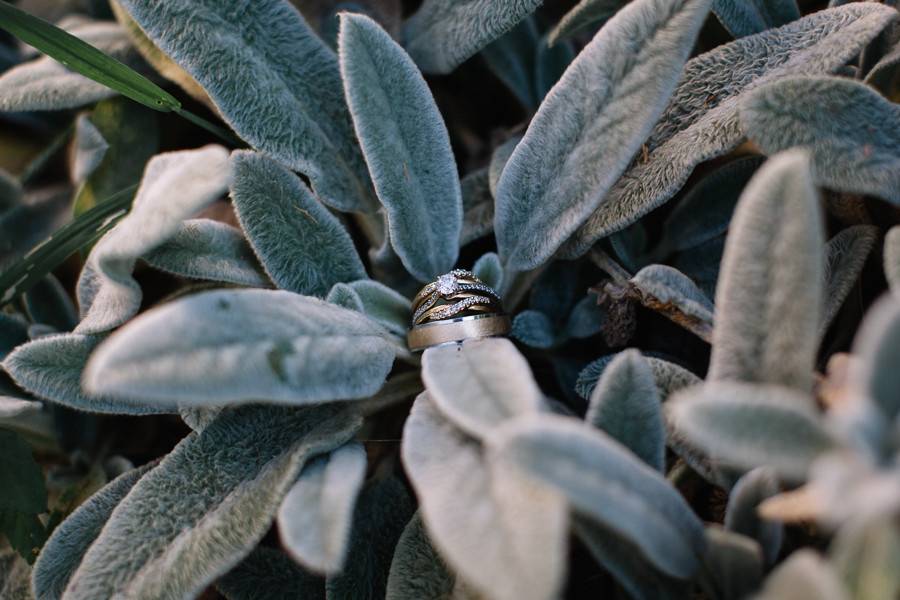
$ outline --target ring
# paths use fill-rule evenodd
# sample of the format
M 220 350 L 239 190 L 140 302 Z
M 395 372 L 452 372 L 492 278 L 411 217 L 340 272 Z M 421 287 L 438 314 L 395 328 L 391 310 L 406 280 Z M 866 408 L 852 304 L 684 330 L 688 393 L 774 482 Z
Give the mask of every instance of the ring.
M 511 328 L 510 318 L 503 313 L 500 295 L 469 270 L 457 269 L 439 277 L 422 288 L 413 299 L 412 306 L 413 311 L 412 326 L 407 338 L 410 349 L 416 351 L 438 344 L 461 341 L 465 339 L 495 336 L 508 334 Z

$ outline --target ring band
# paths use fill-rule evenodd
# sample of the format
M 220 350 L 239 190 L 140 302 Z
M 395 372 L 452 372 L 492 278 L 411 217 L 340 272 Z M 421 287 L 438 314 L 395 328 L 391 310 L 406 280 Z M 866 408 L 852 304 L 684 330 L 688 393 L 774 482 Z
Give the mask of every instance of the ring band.
M 415 327 L 408 333 L 408 342 L 410 350 L 415 351 L 421 350 L 431 346 L 451 342 L 458 342 L 466 339 L 497 336 L 508 334 L 511 328 L 510 318 L 504 314 L 485 314 L 483 315 L 472 315 L 445 321 L 437 321 Z
M 503 313 L 501 299 L 498 293 L 469 270 L 457 269 L 438 277 L 419 291 L 412 300 L 412 328 L 408 335 L 408 343 L 411 350 L 416 351 L 430 346 L 472 338 L 505 335 L 512 329 L 509 317 Z

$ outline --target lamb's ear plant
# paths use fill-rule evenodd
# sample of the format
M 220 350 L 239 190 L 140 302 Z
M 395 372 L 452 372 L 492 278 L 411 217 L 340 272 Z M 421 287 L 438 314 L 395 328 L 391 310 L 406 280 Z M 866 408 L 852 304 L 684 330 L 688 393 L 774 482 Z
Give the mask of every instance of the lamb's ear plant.
M 399 0 L 109 1 L 47 13 L 36 3 L 0 4 L 0 26 L 24 44 L 0 37 L 0 497 L 0 597 L 33 600 L 116 598 L 280 598 L 424 600 L 684 599 L 896 598 L 900 492 L 896 424 L 900 406 L 900 227 L 898 223 L 898 11 L 894 3 L 775 0 Z M 420 286 L 461 267 L 501 295 L 511 334 L 409 350 L 406 339 Z

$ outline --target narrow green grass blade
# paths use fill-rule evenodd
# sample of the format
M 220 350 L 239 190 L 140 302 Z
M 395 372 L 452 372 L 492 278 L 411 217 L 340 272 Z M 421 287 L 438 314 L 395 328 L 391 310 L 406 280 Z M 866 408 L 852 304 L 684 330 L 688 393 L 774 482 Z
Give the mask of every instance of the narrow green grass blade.
M 182 105 L 177 99 L 143 76 L 87 43 L 40 18 L 35 17 L 5 2 L 0 2 L 0 27 L 76 72 L 108 87 L 135 101 L 161 112 L 178 111 Z
M 118 192 L 95 206 L 61 228 L 24 257 L 14 263 L 0 275 L 0 306 L 6 304 L 28 290 L 76 251 L 93 243 L 113 226 L 129 209 L 138 185 L 133 185 Z

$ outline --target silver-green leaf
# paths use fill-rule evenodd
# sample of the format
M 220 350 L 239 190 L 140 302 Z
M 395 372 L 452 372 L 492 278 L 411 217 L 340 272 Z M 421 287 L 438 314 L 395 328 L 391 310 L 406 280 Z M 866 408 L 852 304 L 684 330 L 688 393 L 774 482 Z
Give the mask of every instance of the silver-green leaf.
M 413 62 L 379 25 L 368 17 L 348 13 L 342 15 L 339 42 L 340 64 L 353 121 L 377 194 L 387 213 L 391 244 L 406 268 L 420 280 L 429 280 L 452 269 L 457 259 L 462 220 L 462 203 L 460 185 L 447 130 L 425 81 Z
M 258 401 L 300 404 L 371 396 L 382 386 L 394 360 L 394 350 L 384 329 L 361 314 L 316 299 L 282 291 L 258 290 L 212 291 L 187 297 L 143 314 L 112 335 L 93 355 L 83 378 L 87 391 L 153 399 L 165 402 L 177 401 L 186 406 L 209 406 Z
M 542 104 L 505 167 L 498 186 L 495 223 L 499 253 L 510 270 L 533 269 L 547 260 L 604 200 L 611 187 L 628 166 L 664 110 L 710 6 L 710 0 L 636 0 L 617 13 L 577 57 Z

